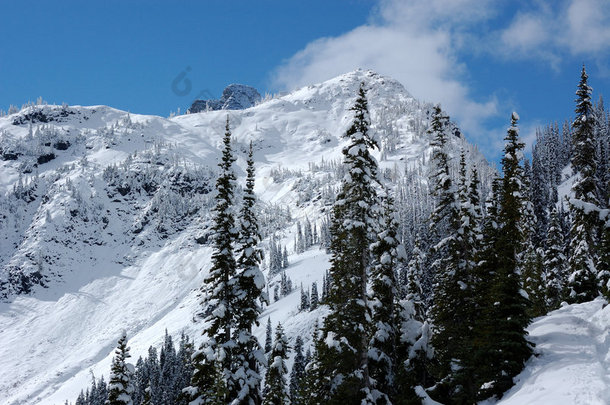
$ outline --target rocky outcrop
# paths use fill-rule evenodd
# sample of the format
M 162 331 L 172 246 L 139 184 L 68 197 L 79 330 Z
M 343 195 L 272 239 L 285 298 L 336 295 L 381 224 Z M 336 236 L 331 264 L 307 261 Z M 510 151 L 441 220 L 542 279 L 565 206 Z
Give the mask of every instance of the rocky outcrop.
M 257 90 L 253 87 L 240 84 L 231 84 L 224 89 L 221 98 L 219 99 L 195 100 L 187 112 L 192 113 L 196 113 L 204 111 L 225 110 L 242 110 L 253 106 L 261 100 L 261 96 Z

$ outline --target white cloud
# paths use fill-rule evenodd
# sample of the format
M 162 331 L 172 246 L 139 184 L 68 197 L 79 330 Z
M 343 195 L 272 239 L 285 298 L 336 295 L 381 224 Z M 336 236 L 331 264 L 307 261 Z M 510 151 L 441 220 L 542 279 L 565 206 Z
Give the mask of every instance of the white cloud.
M 521 58 L 543 58 L 550 61 L 555 67 L 564 54 L 580 57 L 591 57 L 595 59 L 606 58 L 610 52 L 610 3 L 606 0 L 554 0 L 552 1 L 538 1 L 535 8 L 524 12 L 519 12 L 513 19 L 509 26 L 501 31 L 501 40 L 508 50 L 514 52 Z M 513 55 L 507 51 L 504 55 Z
M 474 100 L 468 86 L 460 79 L 468 69 L 458 60 L 456 51 L 459 32 L 488 17 L 492 8 L 487 6 L 491 2 L 479 0 L 462 0 L 394 1 L 387 0 L 381 2 L 377 13 L 371 19 L 371 23 L 356 28 L 340 36 L 320 39 L 309 44 L 276 70 L 274 78 L 275 85 L 285 89 L 289 89 L 325 80 L 356 68 L 369 68 L 399 80 L 418 99 L 441 103 L 445 109 L 467 134 L 478 134 L 484 132 L 481 122 L 497 114 L 497 101 L 492 97 L 485 101 Z

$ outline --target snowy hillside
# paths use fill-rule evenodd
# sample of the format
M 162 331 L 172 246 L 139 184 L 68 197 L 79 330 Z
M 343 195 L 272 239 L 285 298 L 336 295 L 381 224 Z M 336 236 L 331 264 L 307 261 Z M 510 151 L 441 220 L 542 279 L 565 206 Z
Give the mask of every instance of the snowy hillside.
M 538 404 L 564 404 L 601 405 L 610 403 L 610 307 L 603 298 L 591 302 L 566 306 L 538 319 L 528 328 L 532 341 L 536 344 L 538 356 L 529 360 L 525 370 L 515 379 L 517 383 L 498 404 L 507 405 Z
M 199 308 L 198 290 L 210 266 L 206 234 L 216 165 L 227 115 L 234 138 L 239 177 L 243 179 L 247 144 L 254 142 L 257 175 L 256 192 L 260 199 L 258 209 L 266 248 L 272 237 L 288 250 L 290 264 L 286 271 L 297 290 L 266 307 L 256 334 L 262 339 L 267 318 L 284 325 L 291 343 L 300 334 L 308 345 L 314 320 L 325 315 L 325 307 L 311 312 L 298 312 L 300 283 L 307 288 L 315 281 L 321 287 L 323 274 L 328 267 L 328 255 L 317 246 L 297 255 L 294 244 L 297 222 L 308 220 L 320 226 L 334 197 L 340 174 L 342 137 L 351 117 L 350 110 L 361 82 L 367 83 L 373 131 L 382 146 L 377 154 L 384 180 L 400 202 L 406 240 L 429 213 L 422 210 L 430 150 L 426 133 L 431 106 L 413 99 L 397 81 L 366 71 L 355 71 L 244 110 L 212 111 L 170 118 L 136 115 L 103 106 L 31 106 L 15 114 L 0 119 L 0 333 L 0 404 L 59 404 L 72 399 L 96 376 L 108 373 L 113 348 L 122 329 L 127 329 L 134 360 L 162 340 L 165 328 L 173 336 L 185 331 L 198 340 L 202 329 L 195 316 Z M 483 190 L 488 190 L 492 169 L 474 147 L 466 143 L 456 127 L 451 143 L 454 159 L 463 147 L 470 163 L 478 166 Z M 267 277 L 272 291 L 280 276 Z

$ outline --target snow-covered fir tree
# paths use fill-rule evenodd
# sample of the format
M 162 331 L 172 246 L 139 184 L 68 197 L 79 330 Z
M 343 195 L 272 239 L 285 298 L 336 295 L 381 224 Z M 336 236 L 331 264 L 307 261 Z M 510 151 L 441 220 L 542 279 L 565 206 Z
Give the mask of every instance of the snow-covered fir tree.
M 536 317 L 546 314 L 547 310 L 545 296 L 545 288 L 543 274 L 543 251 L 538 240 L 537 219 L 532 201 L 533 197 L 531 186 L 531 171 L 527 160 L 525 160 L 523 178 L 523 188 L 525 192 L 523 196 L 522 207 L 522 229 L 524 249 L 519 256 L 519 262 L 523 288 L 530 302 L 529 312 L 531 317 Z
M 477 315 L 479 328 L 474 338 L 486 340 L 478 340 L 474 357 L 477 362 L 475 366 L 478 381 L 476 385 L 477 394 L 481 399 L 493 396 L 500 396 L 514 384 L 513 379 L 523 368 L 526 361 L 532 354 L 532 344 L 528 342 L 526 329 L 531 319 L 528 312 L 529 302 L 522 289 L 519 258 L 523 250 L 523 198 L 525 194 L 522 163 L 524 143 L 520 140 L 517 124 L 518 114 L 512 113 L 511 124 L 507 132 L 506 141 L 502 162 L 503 176 L 496 186 L 498 202 L 497 213 L 492 211 L 491 226 L 498 228 L 490 236 L 494 257 L 485 257 L 493 267 L 486 267 L 491 273 L 484 276 L 481 306 Z
M 546 305 L 549 310 L 553 310 L 559 307 L 565 296 L 565 289 L 567 278 L 567 259 L 565 255 L 565 244 L 564 237 L 557 208 L 553 208 L 551 212 L 549 225 L 546 240 L 546 249 L 544 255 L 544 279 L 546 287 L 545 292 L 545 297 Z
M 264 277 L 259 267 L 262 260 L 262 251 L 258 246 L 260 238 L 256 216 L 253 210 L 256 199 L 254 192 L 255 174 L 252 143 L 250 143 L 247 162 L 247 173 L 242 205 L 239 220 L 239 226 L 237 270 L 235 285 L 236 289 L 235 296 L 236 301 L 234 305 L 235 329 L 234 334 L 235 338 L 234 357 L 232 371 L 237 389 L 236 403 L 254 405 L 260 404 L 262 400 L 260 389 L 261 378 L 260 371 L 264 362 L 264 354 L 257 339 L 252 333 L 253 327 L 258 326 L 258 317 L 262 311 L 261 305 L 265 300 L 263 293 L 265 282 Z
M 442 402 L 452 398 L 466 401 L 473 397 L 472 370 L 467 364 L 471 357 L 468 347 L 471 331 L 474 303 L 472 299 L 472 260 L 469 255 L 473 246 L 469 246 L 471 236 L 464 233 L 461 213 L 470 213 L 469 209 L 463 208 L 457 190 L 451 177 L 449 157 L 447 151 L 447 128 L 448 118 L 443 113 L 440 106 L 435 106 L 429 133 L 432 139 L 434 169 L 432 176 L 436 206 L 432 214 L 430 226 L 437 241 L 433 248 L 433 273 L 435 278 L 434 301 L 432 309 L 433 326 L 432 343 L 435 349 L 436 375 L 439 382 L 433 393 L 434 397 Z M 469 203 L 467 199 L 465 173 L 464 174 L 462 192 L 465 204 Z M 469 230 L 471 225 L 466 217 L 465 222 Z
M 288 405 L 290 402 L 287 380 L 288 371 L 285 362 L 288 358 L 289 348 L 287 339 L 284 333 L 283 327 L 278 323 L 276 330 L 272 349 L 269 355 L 267 372 L 265 377 L 264 398 L 263 405 Z
M 588 76 L 583 65 L 577 92 L 576 118 L 573 123 L 573 132 L 572 136 L 573 148 L 571 162 L 576 178 L 572 186 L 574 198 L 570 200 L 570 211 L 572 223 L 570 234 L 570 262 L 569 293 L 568 297 L 569 302 L 583 302 L 591 300 L 597 296 L 601 287 L 595 264 L 597 259 L 595 248 L 599 242 L 597 238 L 598 214 L 599 206 L 596 176 L 596 168 L 594 131 L 595 117 L 591 100 L 592 88 L 587 84 Z
M 268 317 L 266 329 L 266 336 L 264 349 L 266 354 L 268 355 L 271 351 L 273 346 L 272 347 L 273 339 L 273 333 L 271 321 L 270 317 Z
M 132 395 L 134 390 L 133 385 L 133 365 L 127 362 L 127 359 L 131 357 L 129 353 L 129 348 L 127 342 L 126 332 L 124 332 L 118 341 L 111 367 L 111 373 L 107 389 L 108 393 L 107 405 L 133 405 Z
M 206 312 L 206 323 L 210 323 L 203 333 L 206 339 L 195 354 L 194 363 L 195 370 L 193 376 L 191 393 L 193 401 L 200 404 L 221 401 L 229 403 L 235 398 L 240 387 L 236 385 L 232 372 L 233 360 L 232 352 L 235 345 L 233 330 L 235 326 L 236 302 L 236 294 L 235 277 L 237 266 L 234 254 L 234 243 L 237 237 L 233 207 L 235 183 L 235 175 L 232 167 L 235 160 L 231 145 L 231 135 L 228 116 L 227 118 L 225 134 L 223 138 L 224 147 L 219 165 L 220 170 L 216 183 L 216 206 L 214 210 L 214 220 L 212 240 L 214 251 L 212 255 L 212 266 L 204 282 L 202 303 Z M 223 387 L 223 392 L 218 392 L 218 387 Z M 223 379 L 223 385 L 218 379 Z
M 313 282 L 311 286 L 310 311 L 311 310 L 316 310 L 319 304 L 319 295 L 318 291 L 317 284 L 316 282 Z
M 301 283 L 300 291 L 301 295 L 301 297 L 299 309 L 302 311 L 308 311 L 310 308 L 310 301 L 309 296 L 307 290 L 303 290 L 303 284 Z
M 372 402 L 368 362 L 368 350 L 369 338 L 367 333 L 370 315 L 367 292 L 368 275 L 371 265 L 371 255 L 369 247 L 375 240 L 378 230 L 377 218 L 379 209 L 378 197 L 374 185 L 377 180 L 377 163 L 369 151 L 378 145 L 369 132 L 370 122 L 364 85 L 362 85 L 353 108 L 354 118 L 344 137 L 350 141 L 343 151 L 346 174 L 342 179 L 341 190 L 333 207 L 330 280 L 330 287 L 327 302 L 331 311 L 324 321 L 320 338 L 316 343 L 318 381 L 318 387 L 313 390 L 319 396 L 314 400 L 328 404 Z
M 294 352 L 295 354 L 293 364 L 290 375 L 290 382 L 289 387 L 291 404 L 295 405 L 304 402 L 300 397 L 302 389 L 303 381 L 305 374 L 306 360 L 303 353 L 303 341 L 300 335 L 295 339 Z
M 426 318 L 427 307 L 421 284 L 421 281 L 426 270 L 426 256 L 425 251 L 421 248 L 422 244 L 421 238 L 417 236 L 414 247 L 411 252 L 411 257 L 406 268 L 402 273 L 402 288 L 405 292 L 404 297 L 408 301 L 412 303 L 414 307 L 414 318 L 422 323 Z
M 398 224 L 394 209 L 393 201 L 389 196 L 383 199 L 380 224 L 377 239 L 371 246 L 373 257 L 372 266 L 370 274 L 371 294 L 370 300 L 371 312 L 371 331 L 372 335 L 368 350 L 369 360 L 369 375 L 375 382 L 372 395 L 376 404 L 388 404 L 394 402 L 394 397 L 401 394 L 401 387 L 397 387 L 395 383 L 395 375 L 397 363 L 396 348 L 399 331 L 399 327 L 396 316 L 398 295 L 396 285 L 396 274 L 398 269 L 403 266 L 406 256 L 404 248 L 397 238 Z

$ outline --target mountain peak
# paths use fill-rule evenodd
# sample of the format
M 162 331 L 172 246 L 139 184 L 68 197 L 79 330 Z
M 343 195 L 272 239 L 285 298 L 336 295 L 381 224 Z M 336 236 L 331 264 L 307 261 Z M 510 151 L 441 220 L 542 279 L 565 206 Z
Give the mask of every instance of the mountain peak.
M 220 99 L 211 99 L 195 100 L 189 109 L 189 113 L 196 113 L 204 111 L 229 110 L 242 110 L 253 106 L 262 99 L 258 91 L 253 87 L 241 84 L 230 84 L 224 89 Z

